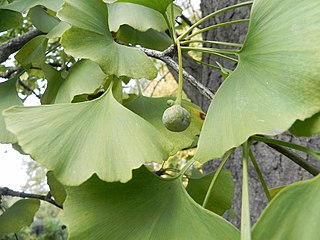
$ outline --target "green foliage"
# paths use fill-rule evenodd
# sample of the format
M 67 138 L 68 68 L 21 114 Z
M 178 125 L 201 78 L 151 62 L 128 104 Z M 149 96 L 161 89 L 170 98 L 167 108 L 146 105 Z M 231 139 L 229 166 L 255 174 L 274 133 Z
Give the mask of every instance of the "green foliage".
M 180 178 L 168 180 L 160 178 L 151 173 L 143 167 L 139 169 L 134 171 L 134 175 L 131 181 L 125 184 L 117 183 L 109 183 L 102 181 L 95 176 L 79 187 L 68 187 L 67 190 L 68 197 L 65 203 L 65 216 L 64 220 L 69 227 L 70 239 L 152 239 L 231 239 L 239 239 L 239 232 L 231 225 L 221 218 L 203 209 L 190 198 L 182 185 Z
M 18 201 L 14 204 L 1 215 L 0 216 L 0 234 L 15 232 L 21 231 L 19 230 L 25 226 L 29 226 L 33 221 L 33 219 L 34 215 L 39 208 L 40 206 L 40 202 L 39 200 L 31 199 L 23 200 L 25 199 Z
M 1 31 L 8 30 L 1 38 L 2 42 L 28 30 L 28 22 L 19 29 L 15 28 L 26 13 L 34 26 L 46 34 L 35 37 L 23 46 L 15 56 L 17 68 L 0 87 L 0 143 L 13 143 L 49 170 L 47 174 L 50 193 L 45 197 L 63 205 L 64 221 L 68 227 L 70 239 L 240 239 L 271 239 L 294 239 L 309 240 L 318 238 L 319 213 L 319 178 L 269 191 L 273 199 L 251 232 L 247 169 L 250 142 L 254 140 L 267 142 L 268 138 L 254 135 L 276 135 L 288 130 L 299 136 L 311 136 L 319 133 L 320 91 L 319 59 L 320 43 L 318 0 L 293 1 L 259 0 L 228 7 L 206 16 L 176 37 L 175 18 L 178 12 L 171 0 L 117 0 L 70 0 L 62 1 L 40 0 L 17 0 L 7 4 L 0 0 L 0 14 Z M 220 65 L 214 66 L 226 78 L 214 97 L 207 116 L 194 104 L 182 99 L 183 70 L 182 57 L 185 51 L 214 54 L 239 64 L 233 72 Z M 213 43 L 241 49 L 204 48 L 207 39 L 193 39 L 192 31 L 206 20 L 226 11 L 252 4 L 248 34 L 244 44 L 219 42 Z M 179 85 L 176 99 L 167 96 L 158 98 L 143 96 L 138 79 L 155 79 L 158 73 L 157 66 L 146 54 L 156 56 L 172 64 L 177 50 L 178 55 Z M 243 227 L 241 232 L 219 216 L 231 208 L 234 191 L 232 176 L 222 169 L 234 149 L 242 145 L 244 152 L 242 218 Z M 39 204 L 38 200 L 21 200 L 0 216 L 0 233 L 15 232 L 30 224 Z M 173 102 L 192 115 L 190 125 L 182 132 L 170 132 L 162 123 L 162 115 Z M 48 81 L 45 92 L 40 95 L 42 106 L 22 107 L 17 93 L 34 94 L 39 79 Z M 202 176 L 201 170 L 187 171 L 196 161 L 203 163 L 226 154 L 215 175 Z M 67 236 L 59 223 L 49 222 L 42 239 L 63 239 Z M 319 152 L 270 139 L 271 144 L 292 148 L 317 156 Z M 123 84 L 131 85 L 130 79 L 136 79 L 139 95 L 127 95 Z M 178 163 L 169 157 L 181 150 L 196 151 L 193 160 L 180 153 L 181 158 Z M 152 50 L 165 50 L 173 43 L 176 47 L 170 52 L 160 53 Z M 199 47 L 187 47 L 192 43 L 199 43 Z M 140 46 L 151 48 L 144 53 Z M 149 169 L 155 173 L 149 172 L 144 165 L 150 164 Z M 27 88 L 20 83 L 25 78 Z M 303 229 L 294 227 L 307 224 Z M 158 163 L 158 171 L 152 168 Z M 3 72 L 10 68 L 2 67 Z M 264 183 L 262 174 L 258 175 Z

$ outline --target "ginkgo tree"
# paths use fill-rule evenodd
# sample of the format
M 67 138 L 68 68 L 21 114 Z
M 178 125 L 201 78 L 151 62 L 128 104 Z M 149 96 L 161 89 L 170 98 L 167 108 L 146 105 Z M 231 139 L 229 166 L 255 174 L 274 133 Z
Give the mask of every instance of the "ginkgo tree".
M 25 12 L 37 29 L 14 57 L 21 67 L 11 78 L 0 84 L 0 142 L 13 144 L 49 170 L 47 176 L 51 194 L 40 197 L 29 193 L 20 196 L 30 198 L 40 198 L 64 209 L 63 221 L 67 225 L 70 239 L 279 239 L 319 239 L 320 182 L 319 171 L 306 164 L 287 148 L 305 152 L 320 161 L 320 152 L 288 142 L 277 140 L 271 137 L 289 130 L 295 136 L 312 136 L 320 133 L 320 9 L 318 0 L 295 1 L 255 0 L 220 9 L 202 18 L 181 33 L 177 34 L 175 20 L 182 12 L 171 0 L 67 0 L 63 1 L 35 0 L 17 0 L 12 2 L 1 1 L 0 12 L 1 32 L 19 26 Z M 285 187 L 276 195 L 268 189 L 250 146 L 255 141 L 264 142 L 274 147 L 314 175 L 313 179 Z M 218 63 L 211 68 L 220 70 L 225 79 L 215 95 L 183 69 L 183 56 L 189 52 L 209 53 L 237 63 L 236 69 L 232 71 Z M 178 92 L 176 97 L 157 98 L 125 93 L 122 85 L 133 79 L 155 79 L 158 73 L 154 59 L 161 60 L 178 73 Z M 241 231 L 221 217 L 231 206 L 234 188 L 231 173 L 223 169 L 230 156 L 238 147 L 243 149 L 243 165 Z M 30 199 L 17 202 L 0 216 L 0 233 L 15 232 L 30 224 L 39 206 L 39 200 Z M 207 48 L 202 44 L 215 39 L 194 40 L 196 36 L 210 29 L 249 21 L 248 34 L 243 44 L 214 41 L 220 48 Z M 250 224 L 248 173 L 248 160 L 253 162 L 270 203 L 254 226 Z M 17 93 L 17 84 L 23 74 L 36 75 L 48 81 L 47 88 L 41 98 L 42 106 L 24 107 Z M 198 106 L 182 98 L 183 81 L 188 81 L 199 89 L 199 93 L 213 98 L 206 116 Z M 251 5 L 251 18 L 222 23 L 204 28 L 200 27 L 203 22 L 222 13 Z M 195 154 L 182 168 L 170 169 L 162 168 L 154 173 L 148 163 L 157 163 L 164 166 L 169 157 L 181 150 L 196 148 Z M 193 164 L 219 158 L 223 158 L 216 172 L 205 176 L 198 172 Z M 58 49 L 63 53 L 60 66 L 54 66 L 47 59 L 48 52 Z M 18 195 L 14 191 L 1 187 L 0 195 Z

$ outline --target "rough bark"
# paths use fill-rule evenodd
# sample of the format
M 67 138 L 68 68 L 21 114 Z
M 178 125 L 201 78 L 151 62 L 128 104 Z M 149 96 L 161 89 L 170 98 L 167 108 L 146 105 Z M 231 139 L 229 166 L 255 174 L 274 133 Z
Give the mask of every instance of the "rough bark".
M 257 159 L 262 172 L 267 182 L 269 188 L 285 185 L 311 177 L 311 175 L 291 161 L 264 144 L 258 143 L 253 146 L 253 152 Z M 226 167 L 232 171 L 236 188 L 233 208 L 237 214 L 237 218 L 231 218 L 227 216 L 228 220 L 237 226 L 240 226 L 242 170 L 242 158 L 241 151 L 237 150 L 233 155 Z M 210 67 L 202 66 L 184 59 L 184 68 L 191 74 L 201 83 L 214 93 L 218 88 L 222 81 L 219 71 L 212 71 Z M 249 167 L 250 189 L 251 219 L 252 225 L 257 219 L 266 205 L 267 201 L 257 175 L 254 170 L 251 163 Z M 212 30 L 203 34 L 203 39 L 241 43 L 245 40 L 247 29 L 247 24 L 239 24 L 233 26 L 225 27 Z M 250 7 L 244 7 L 218 16 L 204 23 L 201 27 L 205 27 L 217 23 L 238 19 L 249 18 Z M 202 17 L 212 12 L 223 7 L 232 5 L 245 1 L 237 0 L 202 0 L 201 5 Z M 184 89 L 190 99 L 201 107 L 205 111 L 209 108 L 210 101 L 202 95 L 198 94 L 194 87 L 186 82 Z M 317 149 L 320 149 L 320 138 L 316 137 L 309 139 L 302 138 L 298 139 L 293 139 L 289 134 L 283 134 L 280 138 L 287 141 L 293 141 L 300 144 Z M 219 59 L 211 55 L 204 54 L 201 61 L 216 65 L 216 60 L 227 68 L 234 69 L 236 64 L 227 60 Z M 215 169 L 220 161 L 215 160 L 204 165 L 207 172 Z M 303 153 L 301 156 L 308 161 L 315 162 Z M 205 47 L 211 47 L 209 44 Z

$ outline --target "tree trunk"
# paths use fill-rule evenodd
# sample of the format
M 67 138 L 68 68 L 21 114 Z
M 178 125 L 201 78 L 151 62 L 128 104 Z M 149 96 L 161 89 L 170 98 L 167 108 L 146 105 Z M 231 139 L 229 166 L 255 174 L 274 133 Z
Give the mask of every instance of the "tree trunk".
M 258 143 L 253 145 L 252 149 L 269 188 L 272 188 L 288 184 L 311 177 L 311 175 L 288 159 L 282 155 L 274 151 L 269 147 L 263 144 Z M 241 151 L 237 150 L 227 164 L 226 168 L 230 169 L 233 175 L 236 188 L 234 203 L 233 207 L 238 217 L 225 216 L 236 226 L 240 226 L 241 200 L 242 168 L 242 158 Z M 185 59 L 184 64 L 185 69 L 199 81 L 212 91 L 216 92 L 222 81 L 219 70 L 213 71 L 211 68 L 191 62 Z M 253 168 L 252 164 L 249 165 L 251 217 L 252 224 L 256 221 L 267 204 L 267 200 L 264 193 L 256 173 Z M 247 24 L 240 24 L 214 29 L 203 34 L 203 39 L 239 43 L 243 43 L 247 30 Z M 202 28 L 211 25 L 232 20 L 239 19 L 249 18 L 250 7 L 243 7 L 234 11 L 230 11 L 226 13 L 213 18 L 203 23 Z M 205 16 L 221 8 L 239 3 L 245 1 L 237 0 L 201 0 L 201 8 L 202 16 Z M 210 103 L 204 96 L 200 95 L 194 87 L 185 82 L 184 90 L 190 99 L 201 107 L 206 112 Z M 319 150 L 320 146 L 319 136 L 312 139 L 293 139 L 289 134 L 284 134 L 280 138 L 287 141 L 293 141 Z M 203 54 L 202 61 L 211 64 L 216 65 L 216 60 L 225 67 L 231 69 L 235 69 L 235 63 L 219 58 L 207 54 Z M 206 172 L 212 171 L 216 168 L 220 161 L 214 160 L 205 164 L 204 168 Z M 213 47 L 210 44 L 205 47 Z M 301 156 L 308 160 L 305 155 Z

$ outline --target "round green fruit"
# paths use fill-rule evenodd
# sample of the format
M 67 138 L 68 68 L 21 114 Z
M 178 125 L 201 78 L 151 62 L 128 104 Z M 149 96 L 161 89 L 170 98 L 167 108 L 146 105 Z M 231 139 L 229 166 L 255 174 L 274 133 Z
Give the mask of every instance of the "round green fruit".
M 176 104 L 166 109 L 163 114 L 162 121 L 165 127 L 169 130 L 175 132 L 180 132 L 186 130 L 189 126 L 191 122 L 191 114 L 184 108 L 179 105 Z

